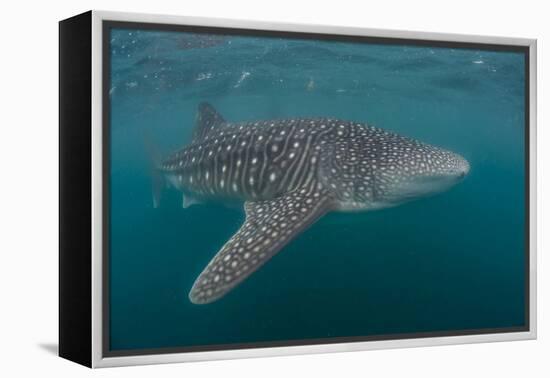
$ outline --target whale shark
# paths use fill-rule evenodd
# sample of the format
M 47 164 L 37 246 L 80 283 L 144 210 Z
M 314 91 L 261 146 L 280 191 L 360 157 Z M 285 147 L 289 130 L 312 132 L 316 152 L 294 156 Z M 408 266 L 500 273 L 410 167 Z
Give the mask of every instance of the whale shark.
M 153 181 L 173 187 L 183 193 L 183 208 L 210 201 L 241 204 L 245 212 L 245 221 L 236 232 L 221 248 L 196 279 L 189 293 L 190 302 L 197 304 L 205 304 L 218 300 L 242 282 L 315 222 L 329 212 L 369 211 L 396 206 L 405 202 L 444 191 L 458 183 L 469 173 L 470 166 L 467 160 L 458 154 L 367 124 L 331 118 L 297 118 L 242 122 L 228 122 L 209 103 L 201 103 L 198 108 L 192 143 L 172 153 L 154 167 L 161 180 Z M 154 205 L 158 206 L 159 189 L 154 191 Z

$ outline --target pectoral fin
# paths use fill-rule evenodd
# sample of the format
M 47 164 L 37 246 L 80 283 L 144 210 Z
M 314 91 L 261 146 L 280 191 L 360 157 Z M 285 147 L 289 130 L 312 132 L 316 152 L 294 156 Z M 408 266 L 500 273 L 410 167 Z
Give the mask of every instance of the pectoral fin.
M 201 200 L 194 197 L 193 196 L 184 194 L 182 198 L 182 208 L 186 209 L 187 208 L 193 205 L 197 204 L 201 204 L 202 202 Z
M 310 188 L 300 188 L 276 199 L 245 203 L 246 218 L 244 223 L 234 236 L 229 240 L 210 262 L 194 283 L 189 295 L 190 300 L 198 305 L 212 302 L 220 298 L 259 268 L 286 245 L 293 238 L 330 210 L 331 199 L 328 192 L 314 184 Z

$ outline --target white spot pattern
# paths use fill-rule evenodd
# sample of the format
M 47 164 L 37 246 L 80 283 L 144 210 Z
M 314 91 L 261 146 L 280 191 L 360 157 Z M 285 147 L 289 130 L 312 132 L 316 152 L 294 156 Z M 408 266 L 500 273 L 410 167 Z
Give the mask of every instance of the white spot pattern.
M 297 234 L 329 210 L 328 205 L 331 199 L 327 191 L 323 191 L 324 195 L 313 201 L 311 196 L 316 186 L 307 188 L 306 193 L 301 193 L 297 190 L 275 200 L 252 202 L 245 203 L 246 218 L 245 222 L 238 231 L 222 248 L 196 280 L 190 293 L 191 301 L 199 304 L 212 302 L 225 294 L 256 270 L 275 254 Z M 282 222 L 276 219 L 289 219 Z M 238 248 L 238 244 L 245 247 Z
M 199 124 L 192 144 L 172 154 L 160 165 L 159 170 L 170 178 L 170 182 L 177 188 L 200 198 L 216 198 L 220 196 L 246 201 L 247 220 L 238 232 L 230 239 L 197 280 L 190 295 L 191 300 L 197 303 L 207 303 L 221 296 L 248 276 L 272 256 L 298 232 L 315 219 L 319 204 L 325 205 L 328 197 L 334 209 L 355 209 L 368 208 L 374 203 L 394 200 L 412 183 L 420 177 L 462 177 L 469 171 L 468 163 L 459 155 L 367 125 L 326 118 L 320 119 L 295 119 L 241 123 L 227 123 L 211 106 L 201 105 L 198 120 Z M 229 264 L 223 264 L 226 255 L 236 257 Z

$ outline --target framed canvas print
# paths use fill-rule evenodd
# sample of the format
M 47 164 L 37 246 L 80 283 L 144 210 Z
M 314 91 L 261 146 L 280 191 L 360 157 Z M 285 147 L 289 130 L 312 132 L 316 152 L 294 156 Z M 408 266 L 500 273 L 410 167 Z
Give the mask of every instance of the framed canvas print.
M 91 11 L 60 22 L 60 356 L 94 367 L 510 340 L 531 339 L 536 337 L 535 191 L 536 41 L 527 39 L 456 35 Z

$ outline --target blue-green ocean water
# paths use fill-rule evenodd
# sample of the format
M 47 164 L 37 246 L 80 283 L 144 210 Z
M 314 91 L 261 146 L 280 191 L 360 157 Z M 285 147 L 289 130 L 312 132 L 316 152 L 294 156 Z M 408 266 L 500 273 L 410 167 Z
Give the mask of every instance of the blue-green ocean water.
M 372 336 L 524 326 L 525 273 L 524 203 L 524 58 L 522 53 L 494 51 L 238 36 L 213 36 L 187 33 L 114 29 L 111 34 L 110 293 L 110 348 L 116 350 L 185 347 L 357 336 Z M 181 209 L 181 194 L 166 188 L 159 209 L 152 208 L 150 163 L 144 139 L 154 140 L 164 155 L 190 142 L 197 105 L 203 100 L 211 103 L 230 121 L 308 116 L 324 116 L 366 122 L 460 153 L 469 160 L 472 169 L 467 179 L 447 192 L 390 209 L 354 214 L 333 213 L 324 217 L 288 245 L 268 263 L 222 299 L 209 305 L 194 305 L 186 297 L 196 277 L 244 219 L 243 211 L 207 204 Z

